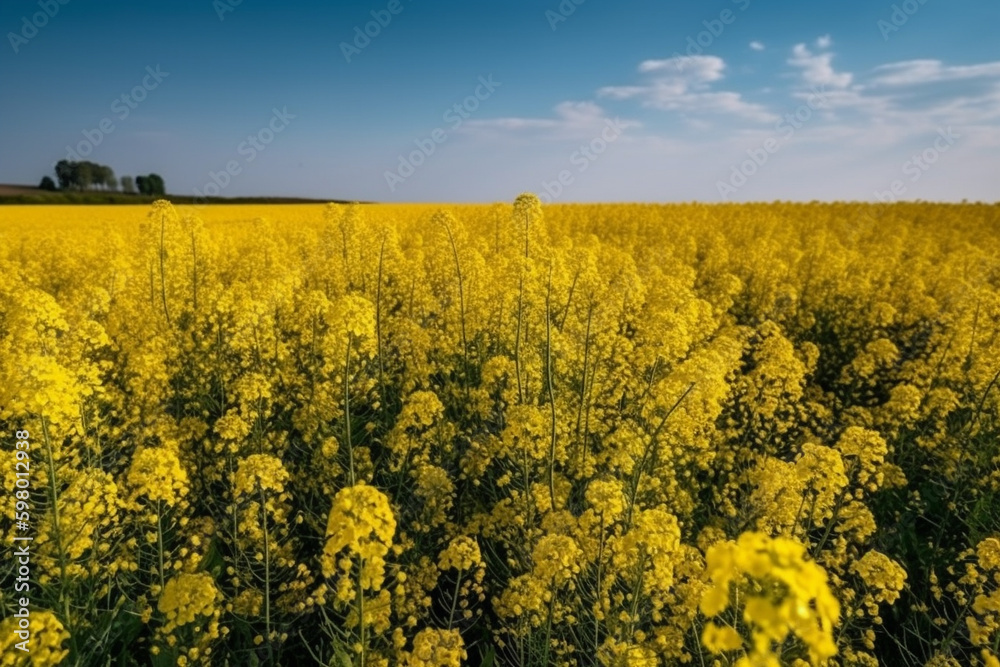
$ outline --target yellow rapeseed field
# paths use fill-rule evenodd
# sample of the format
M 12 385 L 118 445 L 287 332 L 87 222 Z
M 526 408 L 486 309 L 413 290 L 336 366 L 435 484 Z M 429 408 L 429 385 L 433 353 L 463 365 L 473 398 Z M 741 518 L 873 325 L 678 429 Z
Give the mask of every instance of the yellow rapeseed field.
M 0 207 L 0 430 L 4 435 L 0 532 L 7 555 L 30 544 L 30 575 L 9 555 L 0 564 L 0 665 L 299 665 L 445 667 L 463 665 L 979 665 L 1000 665 L 1000 206 L 970 204 L 542 205 L 530 194 L 511 204 L 298 206 Z M 29 598 L 31 653 L 18 650 L 22 598 Z

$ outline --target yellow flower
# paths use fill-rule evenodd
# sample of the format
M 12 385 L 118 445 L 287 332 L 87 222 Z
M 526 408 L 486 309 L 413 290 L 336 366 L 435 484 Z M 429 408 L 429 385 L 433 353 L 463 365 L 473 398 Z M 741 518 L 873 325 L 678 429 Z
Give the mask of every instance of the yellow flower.
M 240 461 L 234 477 L 233 488 L 234 497 L 238 499 L 248 496 L 252 498 L 260 496 L 258 490 L 270 491 L 279 494 L 283 492 L 289 476 L 280 459 L 273 456 L 262 454 L 254 454 Z
M 876 604 L 880 602 L 894 603 L 903 589 L 906 578 L 906 572 L 900 565 L 880 552 L 873 550 L 866 553 L 851 565 L 851 570 L 857 573 L 863 580 L 866 586 L 874 592 L 874 600 Z
M 175 452 L 167 447 L 154 447 L 140 449 L 135 456 L 128 473 L 128 481 L 135 497 L 144 497 L 151 501 L 161 501 L 169 507 L 175 505 L 186 496 L 189 490 L 188 476 Z
M 451 540 L 447 548 L 439 555 L 439 567 L 442 572 L 452 569 L 467 571 L 482 564 L 482 558 L 478 544 L 475 539 L 467 536 L 460 536 Z
M 210 575 L 206 573 L 188 574 L 182 573 L 167 581 L 158 603 L 158 609 L 166 618 L 165 631 L 170 632 L 175 628 L 193 623 L 200 617 L 211 617 L 218 612 L 217 604 L 222 597 Z
M 603 515 L 605 522 L 612 522 L 625 512 L 625 500 L 621 483 L 612 479 L 605 480 L 594 480 L 588 484 L 585 494 L 586 501 L 597 513 Z
M 773 660 L 772 642 L 780 643 L 790 634 L 797 636 L 807 646 L 811 662 L 818 663 L 837 654 L 832 632 L 840 617 L 840 606 L 829 587 L 826 573 L 818 564 L 805 560 L 805 547 L 796 541 L 785 538 L 770 538 L 761 533 L 749 532 L 741 535 L 737 540 L 713 545 L 707 553 L 705 576 L 709 584 L 701 602 L 701 612 L 710 617 L 719 615 L 729 607 L 731 586 L 735 586 L 743 592 L 738 597 L 743 604 L 742 619 L 750 628 L 753 639 L 750 660 Z M 717 633 L 711 631 L 707 636 L 717 648 L 723 645 Z
M 543 581 L 561 584 L 580 571 L 580 562 L 582 555 L 579 547 L 573 538 L 561 535 L 545 535 L 539 541 L 532 553 L 533 574 Z
M 715 623 L 710 621 L 705 626 L 702 636 L 702 643 L 711 652 L 717 654 L 726 651 L 736 650 L 742 648 L 743 644 L 743 639 L 735 629 L 727 625 L 720 626 Z
M 977 555 L 980 567 L 985 571 L 991 570 L 1000 572 L 1000 539 L 992 536 L 981 541 L 977 547 Z
M 407 654 L 404 664 L 408 667 L 459 667 L 467 656 L 462 638 L 458 630 L 441 630 L 430 628 L 426 628 L 417 633 L 413 640 L 413 649 Z
M 358 582 L 362 590 L 379 590 L 384 580 L 385 558 L 391 546 L 397 525 L 387 497 L 377 489 L 362 483 L 339 491 L 334 498 L 327 525 L 326 540 L 321 563 L 324 576 L 331 577 L 338 573 L 342 575 L 351 568 L 351 560 L 340 557 L 345 550 L 349 555 L 359 558 L 362 565 Z M 354 596 L 353 582 L 347 576 L 341 576 L 338 586 L 337 600 L 343 603 L 349 602 Z M 340 564 L 347 564 L 346 571 Z
M 18 617 L 9 616 L 0 623 L 0 665 L 22 665 L 34 667 L 52 667 L 63 662 L 70 650 L 63 647 L 70 636 L 62 624 L 51 611 L 32 608 L 28 621 L 27 651 L 23 651 L 16 645 L 26 639 L 14 633 L 21 630 Z

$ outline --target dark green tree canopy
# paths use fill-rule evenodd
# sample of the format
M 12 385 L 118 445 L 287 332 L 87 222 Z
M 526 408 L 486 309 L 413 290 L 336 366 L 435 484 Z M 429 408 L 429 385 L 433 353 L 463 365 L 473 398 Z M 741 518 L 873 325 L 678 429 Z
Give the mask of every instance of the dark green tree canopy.
M 117 185 L 117 180 L 111 167 L 87 161 L 75 162 L 60 160 L 55 167 L 55 173 L 59 184 L 59 188 L 65 190 L 86 190 L 94 187 L 106 189 L 115 189 Z
M 62 160 L 55 165 L 55 172 L 59 189 L 66 190 L 87 190 L 95 188 L 110 190 L 117 190 L 119 182 L 111 167 L 87 161 L 77 162 Z M 132 177 L 122 177 L 121 184 L 123 191 L 127 193 L 134 193 L 137 187 L 140 194 L 159 196 L 165 195 L 165 186 L 162 177 L 156 174 L 150 174 L 146 176 L 139 176 L 133 181 Z
M 136 185 L 141 195 L 161 196 L 165 195 L 165 185 L 162 177 L 157 174 L 150 174 L 147 176 L 138 176 L 136 179 Z

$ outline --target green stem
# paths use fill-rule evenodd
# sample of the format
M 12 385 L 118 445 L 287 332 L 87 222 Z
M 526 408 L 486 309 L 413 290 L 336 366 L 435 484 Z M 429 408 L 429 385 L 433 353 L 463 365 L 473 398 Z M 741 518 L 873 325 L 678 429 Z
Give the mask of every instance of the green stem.
M 632 601 L 630 612 L 628 637 L 631 638 L 634 633 L 634 629 L 638 608 L 640 594 L 642 585 L 644 580 L 645 570 L 645 564 L 648 559 L 648 555 L 644 553 L 639 565 L 639 575 L 637 579 Z
M 451 630 L 453 626 L 454 615 L 456 610 L 460 589 L 461 578 L 463 570 L 459 569 L 456 581 L 453 598 L 449 615 L 448 630 Z
M 553 266 L 550 264 L 546 303 L 546 373 L 549 398 L 551 423 L 550 428 L 551 432 L 549 454 L 549 480 L 551 511 L 555 512 L 556 508 L 554 484 L 554 473 L 556 450 L 556 409 L 554 395 L 551 332 L 551 324 L 550 309 Z
M 446 219 L 442 221 L 449 239 L 450 244 L 453 254 L 458 282 L 460 313 L 460 319 L 464 369 L 463 370 L 463 381 L 467 399 L 469 395 L 469 388 L 466 376 L 469 370 L 468 351 L 464 297 L 464 285 L 460 262 L 457 248 L 451 228 Z
M 600 515 L 600 533 L 599 552 L 597 562 L 597 586 L 595 598 L 595 603 L 600 605 L 602 593 L 602 567 L 604 544 L 604 515 L 602 511 Z M 600 640 L 600 620 L 595 612 L 594 624 L 595 628 L 594 643 L 594 656 L 598 655 Z
M 630 500 L 627 512 L 626 526 L 631 527 L 632 517 L 641 479 L 646 463 L 649 459 L 655 447 L 659 434 L 673 413 L 690 392 L 694 389 L 695 383 L 692 382 L 672 406 L 652 434 L 640 460 L 636 467 L 631 486 Z
M 358 607 L 358 621 L 360 645 L 361 646 L 359 667 L 366 667 L 366 648 L 365 644 L 366 640 L 364 621 L 364 597 L 362 587 L 362 576 L 364 560 L 362 557 L 359 562 L 356 599 Z
M 158 550 L 159 572 L 160 592 L 161 596 L 165 586 L 164 563 L 164 549 L 162 523 L 162 500 L 157 500 L 157 542 Z
M 549 660 L 550 646 L 551 640 L 555 601 L 556 597 L 555 582 L 553 578 L 552 584 L 553 588 L 551 592 L 548 609 L 546 627 L 544 651 L 543 665 L 549 665 Z
M 70 634 L 70 640 L 74 655 L 78 655 L 77 643 L 74 632 L 75 624 L 72 619 L 69 598 L 66 589 L 68 582 L 66 574 L 66 554 L 61 532 L 56 475 L 52 446 L 45 417 L 41 416 L 42 431 L 46 450 L 49 482 L 50 500 L 53 512 L 53 534 L 55 538 L 59 557 L 60 578 L 59 587 L 59 596 L 66 626 Z
M 519 281 L 519 287 L 517 311 L 517 320 L 515 342 L 515 369 L 518 391 L 518 399 L 520 404 L 524 404 L 524 393 L 521 375 L 522 375 L 521 367 L 520 354 L 523 308 L 524 277 L 522 270 L 522 275 Z
M 165 281 L 165 216 L 161 213 L 160 247 L 159 252 L 159 261 L 161 284 L 161 293 L 166 322 L 168 326 L 171 324 L 167 301 Z
M 384 377 L 384 367 L 382 345 L 382 313 L 381 309 L 382 295 L 382 283 L 384 256 L 386 239 L 384 235 L 380 247 L 377 277 L 376 296 L 376 335 L 378 366 L 381 410 L 384 416 L 387 410 L 386 401 L 387 401 Z
M 269 661 L 273 659 L 271 639 L 271 619 L 270 596 L 270 565 L 269 542 L 269 532 L 266 509 L 266 497 L 263 487 L 258 483 L 261 505 L 260 509 L 264 535 L 264 584 L 266 642 Z
M 345 441 L 348 452 L 349 460 L 349 480 L 352 487 L 355 483 L 355 470 L 352 441 L 351 436 L 350 411 L 349 394 L 350 360 L 350 355 L 353 336 L 349 334 L 348 338 L 345 362 L 344 379 L 344 411 L 345 433 Z
M 192 251 L 192 270 L 193 292 L 193 307 L 194 311 L 198 311 L 198 296 L 197 291 L 198 287 L 197 258 L 196 241 L 194 228 L 192 227 L 191 233 Z

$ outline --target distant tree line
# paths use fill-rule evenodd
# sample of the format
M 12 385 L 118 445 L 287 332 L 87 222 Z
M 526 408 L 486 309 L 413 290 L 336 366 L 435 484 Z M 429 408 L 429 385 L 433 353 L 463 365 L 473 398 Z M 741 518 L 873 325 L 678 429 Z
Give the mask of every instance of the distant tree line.
M 66 160 L 62 160 L 55 165 L 55 173 L 60 189 L 67 190 L 88 190 L 94 188 L 115 190 L 118 186 L 118 182 L 111 167 L 86 161 L 80 162 L 70 162 Z
M 43 177 L 39 187 L 44 190 L 54 190 L 58 189 L 66 191 L 83 191 L 97 189 L 116 191 L 120 185 L 123 193 L 159 196 L 165 195 L 165 186 L 162 177 L 156 174 L 138 176 L 134 179 L 130 176 L 122 176 L 119 182 L 111 167 L 87 161 L 74 161 L 60 160 L 55 166 L 56 182 L 49 176 Z

